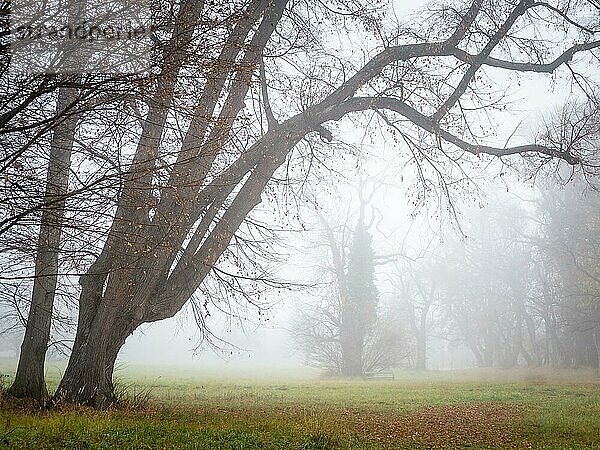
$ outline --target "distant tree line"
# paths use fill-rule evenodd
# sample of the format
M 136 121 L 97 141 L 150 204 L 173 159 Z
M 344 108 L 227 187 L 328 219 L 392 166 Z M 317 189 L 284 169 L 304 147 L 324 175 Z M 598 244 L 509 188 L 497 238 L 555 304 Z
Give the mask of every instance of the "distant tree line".
M 492 195 L 489 206 L 467 211 L 463 219 L 464 237 L 449 233 L 444 235 L 442 244 L 433 245 L 417 261 L 399 261 L 394 280 L 397 298 L 406 314 L 416 342 L 416 361 L 419 368 L 427 368 L 427 348 L 434 336 L 465 346 L 472 353 L 475 366 L 509 368 L 518 366 L 575 368 L 579 367 L 600 368 L 600 193 L 585 183 L 574 181 L 562 188 L 546 186 L 538 191 L 538 196 L 523 203 L 504 195 Z
M 471 364 L 463 360 L 452 365 L 503 368 L 525 367 L 600 368 L 600 193 L 580 178 L 564 186 L 556 186 L 546 181 L 524 201 L 508 194 L 492 193 L 483 199 L 485 206 L 465 208 L 459 219 L 460 231 L 445 231 L 440 235 L 431 234 L 426 247 L 411 255 L 400 252 L 390 255 L 376 273 L 376 254 L 362 214 L 358 219 L 354 230 L 348 229 L 346 219 L 334 227 L 321 218 L 322 240 L 327 243 L 322 281 L 329 281 L 312 300 L 300 305 L 293 335 L 308 364 L 341 376 L 360 376 L 400 367 L 426 370 L 436 363 L 430 351 L 440 340 L 452 347 L 466 349 L 472 354 Z M 376 234 L 375 247 L 390 248 L 389 241 Z M 387 285 L 393 286 L 381 302 L 379 292 Z

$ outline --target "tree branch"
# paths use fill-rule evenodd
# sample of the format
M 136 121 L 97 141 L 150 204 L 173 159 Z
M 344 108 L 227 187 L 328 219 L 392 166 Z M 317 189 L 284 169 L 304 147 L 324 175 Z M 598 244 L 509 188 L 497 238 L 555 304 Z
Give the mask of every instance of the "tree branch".
M 545 2 L 536 2 L 531 6 L 534 7 L 540 6 L 546 8 L 556 13 L 562 17 L 565 21 L 574 26 L 588 33 L 593 34 L 599 33 L 600 29 L 592 29 L 580 24 L 574 20 L 567 16 L 565 12 L 556 7 Z
M 588 43 L 582 43 L 574 45 L 566 50 L 550 63 L 538 63 L 516 62 L 503 60 L 491 57 L 487 57 L 482 64 L 487 66 L 522 72 L 551 73 L 561 65 L 570 61 L 576 53 L 591 50 L 600 47 L 600 40 L 596 40 Z M 470 54 L 463 50 L 455 47 L 452 51 L 452 55 L 461 61 L 470 64 L 477 60 L 477 55 Z
M 477 72 L 485 60 L 489 56 L 492 51 L 506 35 L 517 19 L 525 13 L 530 6 L 532 0 L 522 0 L 516 8 L 511 13 L 507 19 L 498 29 L 490 39 L 481 52 L 476 56 L 471 59 L 470 66 L 452 93 L 437 111 L 432 115 L 432 119 L 438 123 L 449 111 L 456 103 L 465 92 Z
M 434 134 L 438 134 L 440 138 L 470 153 L 477 155 L 483 153 L 500 157 L 523 153 L 537 153 L 560 158 L 564 160 L 571 165 L 575 165 L 581 162 L 579 158 L 571 153 L 550 148 L 537 144 L 533 144 L 503 148 L 472 144 L 467 142 L 445 130 L 439 128 L 438 124 L 432 119 L 426 116 L 412 107 L 396 98 L 384 97 L 355 97 L 343 103 L 337 113 L 343 115 L 353 111 L 363 111 L 369 109 L 387 109 L 399 113 L 413 123 L 424 130 Z
M 276 120 L 272 111 L 271 105 L 269 100 L 265 69 L 264 64 L 264 59 L 262 56 L 259 67 L 260 73 L 261 91 L 264 109 L 267 120 L 268 129 L 272 129 L 279 125 L 277 120 Z

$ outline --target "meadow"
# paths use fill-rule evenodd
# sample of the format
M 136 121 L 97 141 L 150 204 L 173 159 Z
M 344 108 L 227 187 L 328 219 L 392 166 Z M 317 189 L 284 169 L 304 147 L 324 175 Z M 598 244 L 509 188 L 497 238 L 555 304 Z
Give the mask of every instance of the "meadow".
M 563 372 L 482 370 L 439 372 L 418 372 L 396 371 L 394 380 L 351 380 L 324 378 L 312 373 L 269 373 L 270 377 L 242 370 L 231 370 L 220 373 L 197 369 L 127 367 L 117 371 L 118 387 L 124 405 L 105 412 L 64 405 L 50 411 L 32 409 L 30 404 L 3 399 L 0 405 L 0 448 L 139 449 L 145 448 L 228 449 L 363 449 L 432 448 L 600 448 L 600 379 L 593 372 L 567 371 Z M 51 368 L 48 375 L 50 388 L 55 387 L 60 370 Z M 10 365 L 5 362 L 0 368 L 0 372 L 8 374 Z M 11 381 L 5 375 L 3 382 L 5 386 Z

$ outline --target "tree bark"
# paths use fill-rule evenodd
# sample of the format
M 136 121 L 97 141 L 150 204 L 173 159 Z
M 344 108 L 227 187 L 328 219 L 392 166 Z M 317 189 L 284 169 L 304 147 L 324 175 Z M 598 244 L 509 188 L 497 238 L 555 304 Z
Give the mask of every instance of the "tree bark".
M 117 399 L 114 394 L 113 371 L 117 356 L 126 339 L 139 324 L 133 322 L 133 317 L 120 309 L 114 307 L 115 303 L 105 301 L 94 313 L 85 317 L 80 316 L 77 334 L 73 351 L 64 375 L 53 399 L 53 403 L 68 402 L 103 409 L 115 403 Z
M 44 376 L 45 357 L 50 336 L 51 322 L 57 279 L 61 232 L 64 215 L 65 200 L 68 188 L 71 154 L 78 118 L 76 114 L 67 114 L 62 122 L 55 128 L 51 144 L 45 191 L 44 202 L 47 206 L 42 211 L 35 264 L 35 275 L 31 303 L 15 379 L 9 391 L 10 395 L 21 398 L 28 397 L 44 402 L 48 397 Z M 59 92 L 57 110 L 60 115 L 75 102 L 78 94 L 75 88 L 62 88 Z

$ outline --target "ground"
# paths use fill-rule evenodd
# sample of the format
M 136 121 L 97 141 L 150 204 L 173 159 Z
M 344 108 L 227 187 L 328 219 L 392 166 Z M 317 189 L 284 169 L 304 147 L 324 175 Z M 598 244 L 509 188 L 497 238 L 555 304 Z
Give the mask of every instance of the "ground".
M 422 373 L 397 371 L 395 380 L 364 380 L 356 381 L 319 378 L 313 374 L 305 376 L 275 376 L 277 382 L 237 370 L 215 373 L 194 369 L 129 368 L 117 373 L 129 404 L 121 408 L 103 412 L 66 406 L 50 411 L 35 411 L 28 405 L 4 400 L 0 405 L 0 448 L 138 449 L 146 448 L 233 449 L 359 449 L 428 448 L 600 448 L 600 379 L 592 372 L 500 371 L 463 371 Z M 50 375 L 50 388 L 57 382 L 58 376 Z M 0 372 L 10 370 L 0 364 Z

